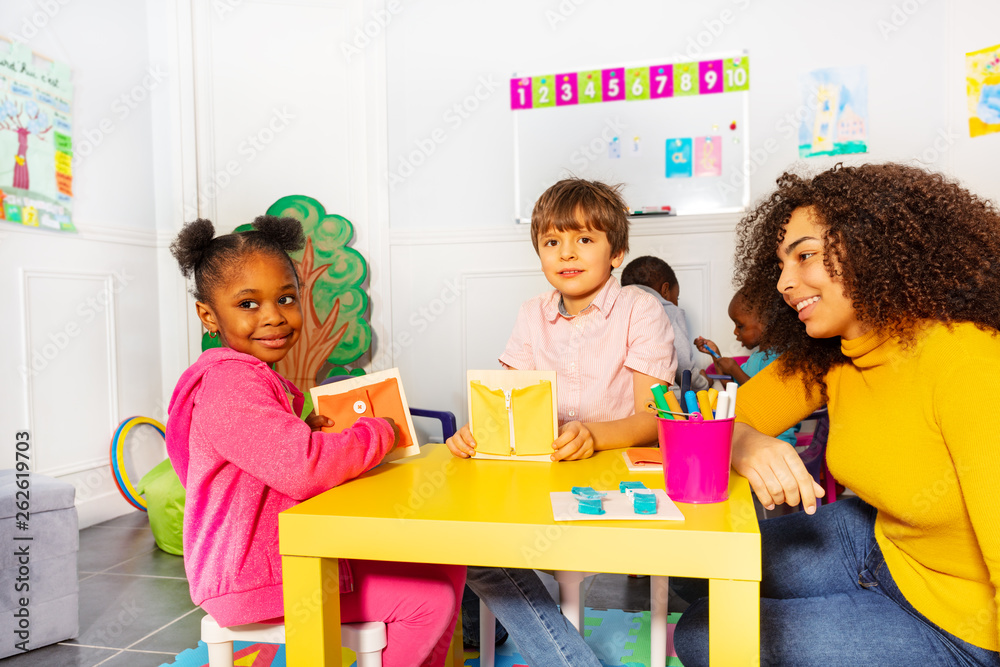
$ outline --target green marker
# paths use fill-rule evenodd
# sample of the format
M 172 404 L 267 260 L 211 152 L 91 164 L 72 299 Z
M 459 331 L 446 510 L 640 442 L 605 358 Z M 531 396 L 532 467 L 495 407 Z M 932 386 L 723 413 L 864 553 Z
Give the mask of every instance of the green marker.
M 670 414 L 670 407 L 666 400 L 665 395 L 667 388 L 660 383 L 656 383 L 650 387 L 651 390 L 654 397 L 654 401 L 660 413 L 664 418 L 673 420 L 674 418 L 672 414 Z

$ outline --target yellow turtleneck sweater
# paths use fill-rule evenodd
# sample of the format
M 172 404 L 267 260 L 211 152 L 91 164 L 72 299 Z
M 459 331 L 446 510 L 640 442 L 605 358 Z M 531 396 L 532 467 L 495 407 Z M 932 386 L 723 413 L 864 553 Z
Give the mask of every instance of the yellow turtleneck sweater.
M 997 609 L 1000 604 L 1000 337 L 967 324 L 947 326 L 937 323 L 928 325 L 909 348 L 900 346 L 897 340 L 871 333 L 842 343 L 842 351 L 853 362 L 833 368 L 826 376 L 830 419 L 827 460 L 833 476 L 878 510 L 874 532 L 893 578 L 909 602 L 933 623 L 971 644 L 994 651 L 1000 650 Z M 753 377 L 739 392 L 737 419 L 768 435 L 775 436 L 822 405 L 817 387 L 806 388 L 801 380 L 778 377 L 779 360 Z

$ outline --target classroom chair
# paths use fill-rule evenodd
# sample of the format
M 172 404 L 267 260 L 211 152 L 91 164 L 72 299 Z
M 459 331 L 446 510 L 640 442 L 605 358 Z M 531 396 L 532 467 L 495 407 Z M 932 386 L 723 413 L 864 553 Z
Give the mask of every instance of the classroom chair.
M 265 624 L 250 624 L 223 628 L 207 613 L 201 624 L 202 633 L 201 638 L 208 648 L 209 660 L 207 667 L 234 667 L 233 641 L 273 643 L 285 643 L 285 625 Z M 341 642 L 343 647 L 349 648 L 356 653 L 358 667 L 382 667 L 381 651 L 387 646 L 386 626 L 381 622 L 341 624 Z M 447 667 L 464 667 L 464 656 L 461 623 L 459 618 L 446 663 Z
M 285 625 L 265 624 L 249 624 L 224 628 L 218 625 L 212 616 L 206 614 L 201 623 L 201 640 L 207 644 L 209 657 L 208 667 L 233 667 L 234 663 L 233 641 L 273 643 L 285 643 Z M 357 667 L 382 667 L 381 653 L 387 644 L 385 623 L 380 622 L 341 624 L 341 638 L 342 646 L 353 650 L 357 655 Z

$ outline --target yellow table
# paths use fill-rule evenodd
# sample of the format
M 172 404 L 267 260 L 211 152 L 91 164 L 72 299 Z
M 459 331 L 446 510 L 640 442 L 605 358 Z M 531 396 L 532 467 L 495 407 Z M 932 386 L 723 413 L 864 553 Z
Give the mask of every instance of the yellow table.
M 663 488 L 663 475 L 629 472 L 619 451 L 601 452 L 588 460 L 555 464 L 453 458 L 444 445 L 426 445 L 419 455 L 381 466 L 355 480 L 324 493 L 279 515 L 279 536 L 284 578 L 287 666 L 292 667 L 340 667 L 339 592 L 337 558 L 404 561 L 710 578 L 710 657 L 713 665 L 759 665 L 759 584 L 761 577 L 760 536 L 747 480 L 733 473 L 728 502 L 705 505 L 678 504 L 686 521 L 580 521 L 555 523 L 548 494 L 580 485 L 612 490 L 623 480 L 642 480 L 649 488 Z

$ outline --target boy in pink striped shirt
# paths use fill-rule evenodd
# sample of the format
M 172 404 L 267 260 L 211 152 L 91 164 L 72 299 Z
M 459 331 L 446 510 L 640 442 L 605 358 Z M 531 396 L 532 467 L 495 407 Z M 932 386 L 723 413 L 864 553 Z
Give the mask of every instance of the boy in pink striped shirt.
M 673 382 L 676 363 L 671 324 L 656 299 L 636 287 L 622 288 L 610 272 L 621 264 L 628 249 L 628 219 L 625 205 L 616 189 L 599 182 L 570 179 L 556 183 L 540 196 L 532 215 L 532 240 L 548 282 L 556 289 L 530 299 L 522 305 L 511 336 L 499 361 L 507 368 L 522 370 L 556 370 L 559 434 L 553 445 L 552 461 L 583 459 L 599 450 L 654 443 L 657 437 L 655 417 L 644 408 L 651 399 L 650 385 Z M 476 443 L 467 424 L 446 442 L 454 455 L 465 458 L 474 455 Z
M 644 408 L 652 398 L 650 385 L 673 382 L 676 364 L 671 323 L 656 298 L 636 287 L 621 287 L 611 271 L 621 265 L 628 248 L 628 220 L 626 207 L 617 190 L 602 183 L 569 178 L 552 185 L 535 203 L 530 234 L 544 273 L 554 290 L 530 299 L 522 305 L 511 336 L 499 361 L 506 368 L 522 370 L 556 370 L 559 434 L 553 445 L 552 461 L 580 460 L 599 450 L 649 444 L 657 440 L 656 418 Z M 565 620 L 533 570 L 469 567 L 467 583 L 507 628 L 528 664 L 599 667 L 600 663 L 576 630 Z M 465 458 L 475 455 L 476 443 L 467 424 L 446 442 L 453 455 Z

